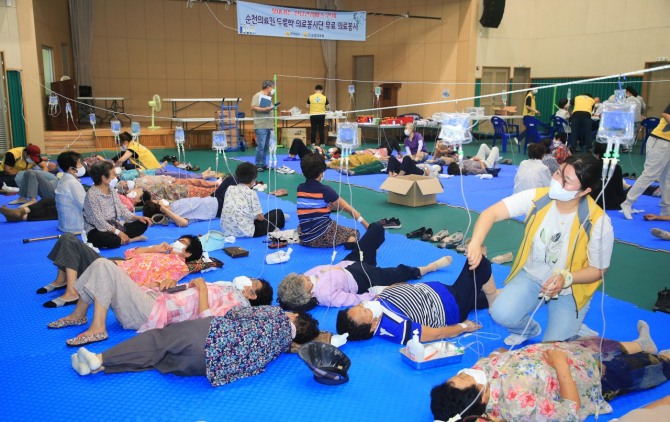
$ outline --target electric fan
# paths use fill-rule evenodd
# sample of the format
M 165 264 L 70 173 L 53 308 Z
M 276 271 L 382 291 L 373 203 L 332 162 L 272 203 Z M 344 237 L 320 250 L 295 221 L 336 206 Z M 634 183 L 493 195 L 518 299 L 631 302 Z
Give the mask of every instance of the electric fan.
M 160 96 L 158 94 L 154 94 L 152 99 L 148 103 L 149 107 L 151 107 L 152 111 L 152 115 L 151 126 L 149 126 L 149 129 L 158 129 L 161 127 L 155 125 L 155 112 L 160 112 L 162 107 L 161 100 Z

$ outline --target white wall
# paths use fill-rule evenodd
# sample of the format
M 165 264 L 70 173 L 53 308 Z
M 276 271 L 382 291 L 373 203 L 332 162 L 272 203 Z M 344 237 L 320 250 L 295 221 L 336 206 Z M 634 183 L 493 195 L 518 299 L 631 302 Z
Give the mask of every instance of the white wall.
M 505 12 L 499 28 L 484 28 L 479 25 L 477 52 L 477 66 L 522 66 L 531 67 L 531 77 L 576 77 L 604 75 L 644 69 L 646 62 L 651 62 L 660 56 L 670 56 L 669 40 L 670 36 L 670 1 L 665 0 L 544 0 L 507 0 Z

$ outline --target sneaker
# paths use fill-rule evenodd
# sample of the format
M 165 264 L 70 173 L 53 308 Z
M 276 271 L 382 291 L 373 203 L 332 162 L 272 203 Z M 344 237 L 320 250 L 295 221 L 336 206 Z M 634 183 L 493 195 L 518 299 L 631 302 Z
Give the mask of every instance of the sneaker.
M 541 326 L 536 321 L 532 321 L 532 322 L 528 328 L 526 334 L 511 334 L 504 339 L 504 343 L 509 346 L 516 346 L 521 344 L 525 342 L 531 338 L 537 336 L 541 333 Z
M 421 237 L 421 240 L 424 241 L 429 241 L 433 235 L 433 231 L 432 228 L 428 228 L 425 232 Z
M 424 227 L 420 227 L 422 228 L 417 229 L 406 234 L 406 237 L 411 239 L 412 238 L 419 238 L 425 234 L 426 232 L 426 228 Z
M 258 182 L 251 188 L 254 190 L 258 191 L 263 192 L 267 189 L 267 185 L 261 181 L 262 182 Z
M 386 229 L 398 229 L 402 227 L 400 220 L 397 218 L 393 217 L 386 219 L 382 219 L 379 221 L 382 226 Z
M 459 231 L 460 232 L 456 232 L 449 236 L 443 239 L 438 245 L 439 248 L 447 248 L 451 249 L 455 248 L 458 244 L 462 242 L 464 237 L 463 233 Z
M 283 166 L 277 169 L 277 173 L 284 174 L 292 174 L 296 172 L 292 169 L 286 166 Z
M 441 242 L 445 237 L 449 236 L 449 231 L 448 229 L 439 230 L 436 234 L 431 237 L 430 241 L 435 243 L 437 242 Z
M 490 261 L 493 263 L 498 264 L 502 264 L 510 262 L 514 261 L 513 260 L 513 256 L 512 252 L 509 252 L 504 254 L 493 257 Z

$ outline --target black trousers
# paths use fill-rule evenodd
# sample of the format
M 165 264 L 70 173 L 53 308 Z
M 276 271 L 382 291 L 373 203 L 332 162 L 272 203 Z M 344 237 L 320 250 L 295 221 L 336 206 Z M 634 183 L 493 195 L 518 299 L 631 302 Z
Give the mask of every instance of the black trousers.
M 401 171 L 408 175 L 412 174 L 415 175 L 424 175 L 424 171 L 417 167 L 416 163 L 409 156 L 405 155 L 400 163 L 394 155 L 389 157 L 387 169 L 389 173 L 398 173 Z
M 289 155 L 297 156 L 302 159 L 302 157 L 312 152 L 304 143 L 301 139 L 295 138 L 292 142 L 291 146 L 289 150 Z
M 41 200 L 29 206 L 30 211 L 27 216 L 27 221 L 35 221 L 56 220 L 58 219 L 58 215 L 56 207 L 55 199 L 41 199 Z
M 574 113 L 571 118 L 571 129 L 573 146 L 578 145 L 583 148 L 588 149 L 592 148 L 592 135 L 591 130 L 592 124 L 591 113 L 579 111 Z
M 469 269 L 469 265 L 466 259 L 462 270 L 454 284 L 446 287 L 454 297 L 459 309 L 459 321 L 464 321 L 471 310 L 475 309 L 475 295 L 477 297 L 476 309 L 483 309 L 488 308 L 488 302 L 484 293 L 481 287 L 488 282 L 492 275 L 491 264 L 486 257 L 482 257 L 480 265 L 473 271 Z
M 87 238 L 89 243 L 98 248 L 104 248 L 113 249 L 121 247 L 121 238 L 113 233 L 100 231 L 96 229 L 92 229 L 87 234 Z M 135 221 L 124 224 L 123 232 L 131 239 L 142 235 L 147 230 L 148 225 L 139 221 Z
M 261 221 L 257 220 L 254 220 L 255 231 L 253 237 L 258 237 L 263 236 L 272 231 L 276 228 L 283 229 L 285 225 L 285 217 L 283 211 L 280 209 L 276 209 L 270 211 L 264 215 L 265 220 Z
M 326 143 L 324 139 L 325 137 L 325 115 L 310 115 L 311 131 L 310 139 L 312 144 L 315 144 L 317 130 L 319 135 L 319 143 L 315 145 L 317 145 Z
M 10 175 L 3 171 L 0 171 L 0 186 L 1 188 L 3 183 L 7 185 L 9 187 L 18 187 L 15 180 L 15 175 Z

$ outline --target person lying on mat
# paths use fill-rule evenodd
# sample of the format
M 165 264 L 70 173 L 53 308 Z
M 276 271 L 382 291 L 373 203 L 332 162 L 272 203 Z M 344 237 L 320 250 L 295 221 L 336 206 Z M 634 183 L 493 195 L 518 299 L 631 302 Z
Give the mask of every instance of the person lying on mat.
M 169 278 L 139 286 L 118 266 L 113 261 L 100 257 L 90 265 L 76 281 L 75 288 L 80 297 L 72 314 L 48 324 L 48 328 L 54 329 L 87 324 L 87 311 L 93 305 L 93 319 L 88 329 L 77 336 L 66 341 L 68 346 L 77 346 L 107 339 L 106 319 L 109 308 L 113 310 L 116 318 L 124 329 L 130 329 L 142 332 L 150 329 L 161 328 L 172 323 L 207 316 L 221 316 L 234 307 L 261 305 L 269 305 L 272 299 L 272 288 L 266 281 L 244 277 L 239 278 L 229 285 L 208 284 L 200 277 L 188 283 L 188 289 L 172 293 L 164 291 L 176 286 L 177 282 Z M 198 311 L 203 305 L 209 310 L 205 313 Z
M 194 197 L 204 197 L 211 196 L 219 185 L 219 181 L 210 181 L 201 179 L 185 178 L 177 178 L 169 176 L 143 176 L 134 180 L 134 186 L 149 192 L 153 200 L 165 199 L 169 201 L 173 201 L 180 199 Z M 118 183 L 117 191 L 124 194 L 130 189 L 129 186 L 130 181 L 122 181 Z
M 71 358 L 73 369 L 82 376 L 103 371 L 108 374 L 141 371 L 152 369 L 181 376 L 206 376 L 211 385 L 216 387 L 263 372 L 269 363 L 290 349 L 292 342 L 302 344 L 312 340 L 319 335 L 318 322 L 307 313 L 297 314 L 284 312 L 279 307 L 262 306 L 249 308 L 236 308 L 219 317 L 209 317 L 176 323 L 161 329 L 146 331 L 99 354 L 94 354 L 82 347 Z M 200 312 L 206 312 L 204 305 Z
M 60 154 L 57 158 L 58 165 L 63 170 L 63 176 L 59 179 L 55 189 L 55 198 L 42 198 L 36 203 L 16 209 L 11 209 L 4 206 L 0 208 L 0 212 L 4 215 L 8 222 L 58 220 L 58 229 L 63 232 L 81 232 L 84 225 L 82 211 L 86 193 L 79 179 L 84 173 L 81 155 L 73 151 L 67 151 Z
M 379 222 L 370 224 L 359 242 L 352 245 L 353 249 L 342 261 L 335 265 L 324 265 L 315 267 L 301 274 L 289 273 L 280 283 L 278 289 L 278 299 L 281 306 L 288 310 L 308 310 L 317 305 L 338 307 L 356 305 L 362 301 L 375 299 L 374 286 L 387 286 L 412 280 L 419 279 L 426 274 L 447 266 L 452 262 L 452 257 L 446 256 L 425 266 L 417 267 L 401 265 L 391 268 L 381 268 L 377 266 L 376 253 L 384 241 L 384 228 Z M 363 261 L 359 261 L 362 253 Z
M 472 368 L 464 369 L 444 383 L 433 388 L 431 392 L 431 410 L 436 420 L 447 421 L 459 414 L 464 420 L 469 416 L 486 415 L 494 420 L 516 421 L 521 420 L 568 421 L 583 420 L 590 415 L 612 413 L 612 408 L 607 401 L 626 393 L 647 389 L 667 381 L 670 374 L 670 350 L 659 352 L 650 335 L 648 325 L 643 321 L 638 321 L 639 337 L 633 341 L 623 342 L 595 337 L 585 337 L 565 342 L 549 342 L 530 345 L 514 351 L 497 351 L 479 360 Z
M 540 324 L 530 318 L 529 314 L 539 305 L 538 296 L 543 298 L 549 309 L 549 318 L 543 341 L 566 340 L 576 335 L 589 308 L 590 302 L 610 264 L 614 239 L 610 218 L 593 200 L 589 194 L 600 187 L 602 162 L 591 156 L 572 156 L 567 158 L 552 178 L 550 187 L 526 190 L 506 198 L 483 211 L 476 222 L 467 255 L 471 270 L 477 268 L 483 255 L 480 247 L 494 223 L 526 214 L 526 225 L 524 237 L 504 289 L 490 310 L 493 320 L 508 329 L 511 334 L 504 341 L 510 346 L 522 343 L 542 332 Z
M 451 175 L 475 175 L 480 174 L 495 173 L 500 156 L 498 147 L 489 148 L 485 143 L 480 145 L 477 155 L 469 159 L 464 159 L 461 165 L 456 162 L 449 164 L 446 172 Z
M 114 260 L 122 270 L 140 286 L 150 284 L 157 280 L 162 282 L 167 279 L 178 281 L 191 272 L 197 270 L 197 265 L 191 265 L 202 257 L 202 244 L 197 236 L 184 235 L 170 245 L 164 242 L 158 245 L 130 249 L 125 251 L 125 260 Z M 55 280 L 49 284 L 37 290 L 38 295 L 65 288 L 65 293 L 61 296 L 43 304 L 48 308 L 52 308 L 75 304 L 79 297 L 75 289 L 75 283 L 78 277 L 96 260 L 101 256 L 82 242 L 74 234 L 66 233 L 59 238 L 47 257 L 57 266 L 57 274 Z
M 339 158 L 341 153 L 340 149 L 336 147 L 326 148 L 316 145 L 306 146 L 302 140 L 298 138 L 294 138 L 292 142 L 287 156 L 283 161 L 297 161 L 306 155 L 312 153 L 316 153 L 324 157 L 324 159 L 329 160 Z
M 101 162 L 94 165 L 91 169 L 90 174 L 94 184 L 86 194 L 83 207 L 84 228 L 88 241 L 94 246 L 100 248 L 117 248 L 130 242 L 147 240 L 143 234 L 152 223 L 150 219 L 136 215 L 125 208 L 114 189 L 118 181 L 115 175 L 112 165 L 108 162 Z
M 323 157 L 317 154 L 310 154 L 303 157 L 300 163 L 302 172 L 307 181 L 297 186 L 297 212 L 299 221 L 298 230 L 301 246 L 327 248 L 350 242 L 355 242 L 359 235 L 359 230 L 341 226 L 330 218 L 330 212 L 344 210 L 367 229 L 368 225 L 363 216 L 337 194 L 334 189 L 321 183 L 325 171 L 327 167 Z
M 448 165 L 454 162 L 458 162 L 458 158 L 457 154 L 452 145 L 450 145 L 439 141 L 435 143 L 435 148 L 432 159 L 427 160 L 425 164 L 433 164 Z
M 251 163 L 243 162 L 238 165 L 235 172 L 235 177 L 237 184 L 228 188 L 225 194 L 220 222 L 221 229 L 225 236 L 246 237 L 259 237 L 277 229 L 283 229 L 285 224 L 284 212 L 280 209 L 275 209 L 263 214 L 257 192 L 252 189 L 256 183 L 258 168 Z
M 491 271 L 491 263 L 484 257 L 481 264 L 475 271 L 469 270 L 467 261 L 453 285 L 447 285 L 440 282 L 430 282 L 411 284 L 397 284 L 384 288 L 374 300 L 363 301 L 358 305 L 338 312 L 336 325 L 338 334 L 349 333 L 348 340 L 366 340 L 376 336 L 405 345 L 415 330 L 419 331 L 420 341 L 427 342 L 478 330 L 482 326 L 466 319 L 469 312 L 475 308 L 475 302 L 478 309 L 488 308 L 496 299 L 497 291 Z M 474 285 L 479 289 L 475 293 Z
M 442 166 L 438 164 L 417 164 L 406 154 L 400 161 L 394 156 L 389 157 L 387 168 L 387 173 L 389 177 L 409 175 L 417 175 L 435 177 L 442 173 Z

